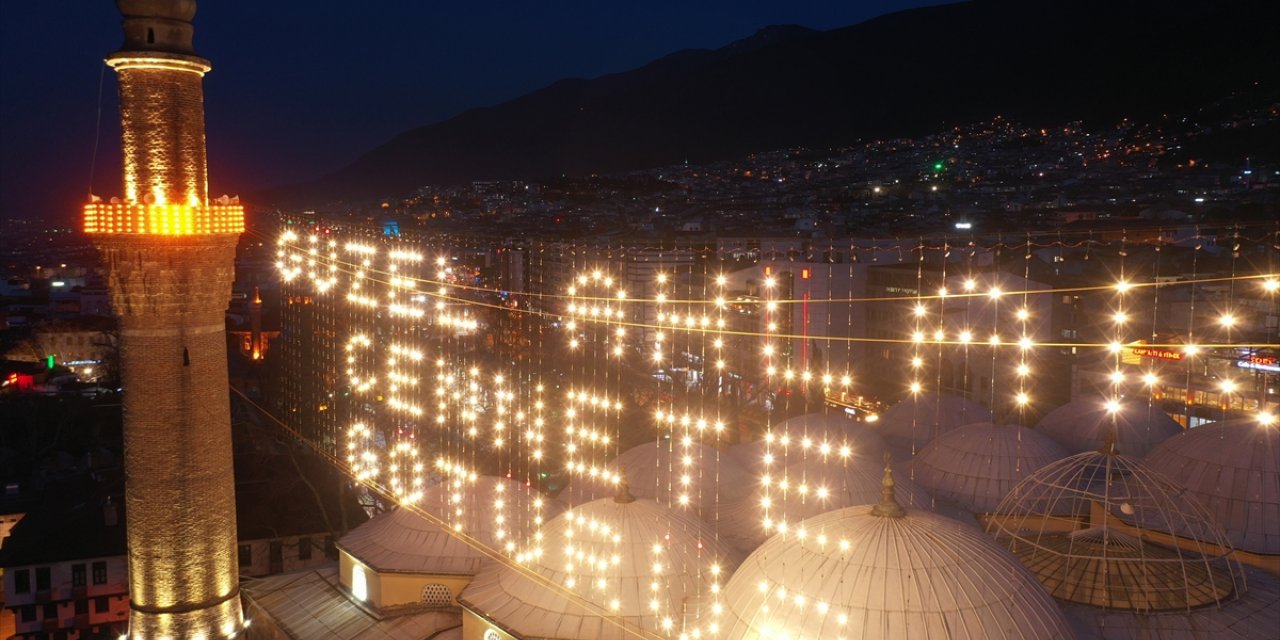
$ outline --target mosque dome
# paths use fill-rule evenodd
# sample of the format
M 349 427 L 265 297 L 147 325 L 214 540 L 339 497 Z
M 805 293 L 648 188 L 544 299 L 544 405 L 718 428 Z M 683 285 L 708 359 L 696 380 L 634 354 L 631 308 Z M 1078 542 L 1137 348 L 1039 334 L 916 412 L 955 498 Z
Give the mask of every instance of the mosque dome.
M 843 459 L 837 456 L 820 457 L 815 455 L 812 460 L 796 462 L 773 473 L 765 472 L 755 482 L 756 491 L 746 498 L 725 505 L 718 513 L 718 528 L 725 539 L 743 550 L 756 548 L 769 536 L 813 516 L 851 506 L 876 504 L 883 494 L 883 462 L 859 458 Z M 897 480 L 897 499 L 903 504 L 924 511 L 933 511 L 933 498 L 923 488 L 900 474 Z M 763 506 L 766 496 L 770 505 L 767 511 Z M 769 483 L 767 491 L 763 484 L 766 477 Z M 947 513 L 961 517 L 965 514 Z
M 989 519 L 988 531 L 1026 565 L 1052 595 L 1064 601 L 1104 609 L 1145 613 L 1188 610 L 1205 605 L 1221 605 L 1238 597 L 1245 588 L 1241 567 L 1231 556 L 1232 548 L 1208 511 L 1169 480 L 1150 469 L 1138 459 L 1116 453 L 1116 447 L 1109 444 L 1099 451 L 1083 453 L 1046 465 L 1017 484 Z
M 1165 440 L 1148 455 L 1146 460 L 1152 469 L 1167 476 L 1204 505 L 1224 529 L 1228 539 L 1236 549 L 1263 554 L 1280 554 L 1280 431 L 1274 426 L 1263 426 L 1254 419 L 1238 419 L 1203 425 Z
M 632 495 L 680 508 L 699 510 L 710 509 L 720 502 L 736 500 L 748 494 L 754 485 L 753 475 L 734 457 L 711 446 L 694 441 L 686 442 L 674 438 L 639 445 L 624 452 L 607 465 L 607 469 L 627 477 Z M 616 493 L 616 487 L 602 479 L 578 477 L 574 479 L 559 495 L 560 499 L 573 504 Z
M 771 430 L 773 441 L 768 443 L 765 438 L 731 447 L 730 454 L 739 460 L 746 469 L 757 473 L 763 469 L 766 451 L 773 455 L 775 463 L 787 464 L 794 457 L 798 459 L 822 448 L 824 443 L 838 452 L 842 447 L 848 447 L 852 455 L 873 460 L 879 462 L 887 448 L 881 435 L 864 423 L 854 422 L 839 415 L 819 414 L 815 413 L 794 417 L 774 426 Z
M 712 589 L 739 564 L 736 552 L 717 540 L 715 531 L 696 518 L 648 499 L 632 497 L 624 483 L 615 497 L 596 500 L 571 509 L 543 526 L 543 543 L 516 556 L 520 566 L 491 565 L 483 570 L 463 592 L 460 601 L 469 611 L 519 637 L 571 640 L 603 640 L 657 634 L 674 637 L 710 618 Z
M 1042 466 L 1067 457 L 1066 451 L 1050 438 L 1034 430 L 1017 426 L 999 426 L 987 421 L 962 426 L 942 434 L 923 447 L 912 462 L 914 480 L 934 495 L 976 513 L 988 513 L 994 511 L 1001 501 L 1018 482 Z
M 548 520 L 562 512 L 564 506 L 515 480 L 481 475 L 474 480 L 454 479 L 427 488 L 415 508 L 402 507 L 380 514 L 340 539 L 337 545 L 340 549 L 376 572 L 475 575 L 486 556 L 458 536 L 446 530 L 446 526 L 490 548 L 502 550 L 514 550 L 513 545 L 523 545 L 524 541 L 517 537 L 536 528 L 537 519 Z
M 877 423 L 880 433 L 889 444 L 914 450 L 926 444 L 938 435 L 966 424 L 993 420 L 993 414 L 979 403 L 958 396 L 931 394 L 918 394 L 901 401 L 880 415 Z
M 1112 429 L 1112 418 L 1102 398 L 1074 400 L 1053 410 L 1040 421 L 1036 428 L 1063 446 L 1071 454 L 1097 450 L 1103 445 Z M 1115 441 L 1119 450 L 1128 455 L 1142 457 L 1162 441 L 1183 431 L 1182 427 L 1161 410 L 1145 401 L 1131 399 L 1120 401 L 1119 410 L 1115 412 Z
M 728 639 L 787 638 L 798 640 L 873 637 L 882 638 L 1070 638 L 1073 634 L 1060 610 L 1027 570 L 981 531 L 939 515 L 899 506 L 893 498 L 892 481 L 888 474 L 879 504 L 844 508 L 802 521 L 787 534 L 775 536 L 751 554 L 726 585 L 724 599 L 731 615 L 725 622 Z

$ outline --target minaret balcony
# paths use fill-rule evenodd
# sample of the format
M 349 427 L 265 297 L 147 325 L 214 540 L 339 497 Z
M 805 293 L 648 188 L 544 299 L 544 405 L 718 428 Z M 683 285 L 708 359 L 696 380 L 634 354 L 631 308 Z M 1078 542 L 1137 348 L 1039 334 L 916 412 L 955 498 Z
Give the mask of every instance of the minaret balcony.
M 244 208 L 239 204 L 151 204 L 131 202 L 114 203 L 87 203 L 84 212 L 84 232 L 91 234 L 198 235 L 213 234 L 238 234 L 244 232 Z

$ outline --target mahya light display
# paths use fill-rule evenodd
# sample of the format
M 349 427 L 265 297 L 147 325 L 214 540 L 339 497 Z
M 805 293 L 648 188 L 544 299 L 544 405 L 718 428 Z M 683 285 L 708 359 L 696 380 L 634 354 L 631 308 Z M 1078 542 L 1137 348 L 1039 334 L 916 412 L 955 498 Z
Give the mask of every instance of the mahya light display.
M 719 403 L 727 374 L 749 375 L 790 393 L 847 394 L 857 383 L 854 371 L 796 357 L 798 334 L 786 323 L 787 307 L 802 304 L 886 304 L 885 300 L 794 299 L 776 276 L 762 277 L 759 297 L 735 298 L 726 276 L 709 270 L 697 292 L 660 269 L 640 283 L 590 255 L 520 313 L 553 330 L 536 350 L 559 355 L 520 366 L 512 359 L 484 357 L 480 348 L 514 308 L 495 303 L 500 292 L 462 281 L 448 273 L 451 260 L 400 240 L 348 242 L 334 229 L 308 232 L 285 231 L 277 240 L 277 265 L 283 279 L 350 306 L 352 316 L 342 335 L 346 377 L 339 382 L 362 410 L 350 423 L 344 451 L 351 477 L 431 522 L 468 540 L 480 533 L 465 517 L 482 504 L 502 526 L 503 539 L 482 551 L 502 565 L 479 575 L 459 600 L 484 624 L 538 635 L 524 627 L 538 615 L 577 620 L 586 634 L 688 639 L 767 636 L 780 613 L 809 621 L 840 637 L 867 608 L 825 588 L 810 590 L 751 580 L 747 590 L 767 599 L 769 616 L 747 616 L 722 595 L 733 563 L 702 551 L 723 543 L 745 552 L 769 537 L 775 549 L 811 544 L 845 569 L 849 555 L 868 551 L 843 531 L 833 511 L 844 507 L 850 523 L 863 521 L 863 487 L 881 484 L 882 436 L 901 439 L 913 456 L 934 435 L 947 444 L 946 429 L 994 417 L 982 403 L 941 394 L 936 371 L 948 351 L 977 368 L 986 356 L 998 382 L 985 400 L 1012 416 L 1037 403 L 1030 390 L 1044 352 L 1064 347 L 1037 322 L 1043 297 L 1076 290 L 1037 291 L 1012 281 L 953 274 L 949 288 L 906 297 L 901 337 L 874 340 L 907 348 L 906 398 L 893 410 L 863 418 L 862 435 L 843 417 L 830 430 L 803 420 L 768 422 L 758 441 L 743 447 L 746 465 L 725 449 L 736 422 Z M 575 508 L 545 525 L 537 514 L 476 483 L 496 463 L 508 477 L 523 484 L 552 470 L 570 481 L 559 497 Z M 629 367 L 682 373 L 683 379 L 663 378 L 641 413 L 657 439 L 630 451 L 622 415 L 640 404 L 622 380 Z M 647 500 L 647 520 L 684 533 L 688 518 L 711 527 L 691 540 L 673 535 L 660 545 L 628 528 L 611 509 Z M 972 425 L 1007 435 L 1011 464 L 1019 473 L 1033 449 L 1019 426 Z M 1097 397 L 1080 400 L 1114 420 L 1113 402 L 1142 388 L 1110 378 Z M 896 498 L 909 510 L 934 511 L 939 505 L 904 474 Z M 973 526 L 973 515 L 959 521 L 923 513 L 919 517 L 991 548 Z M 1074 342 L 1069 346 L 1111 356 L 1133 336 L 1107 331 L 1106 342 Z M 1021 630 L 1061 629 L 1060 616 L 1038 596 L 1028 609 L 1042 625 Z M 1274 294 L 1274 273 L 1233 276 L 1238 285 Z M 1121 278 L 1114 291 L 1129 298 L 1159 284 Z M 669 573 L 693 576 L 688 593 L 674 600 Z M 423 497 L 446 486 L 451 497 L 447 507 L 433 509 Z M 654 554 L 625 572 L 624 546 Z M 988 481 L 1002 471 L 989 459 L 968 475 Z M 759 313 L 753 330 L 733 321 L 749 306 Z M 1257 425 L 1274 424 L 1273 408 L 1263 402 L 1256 412 Z M 1194 349 L 1244 347 L 1242 342 L 1216 344 L 1202 337 Z M 583 518 L 592 503 L 603 510 Z

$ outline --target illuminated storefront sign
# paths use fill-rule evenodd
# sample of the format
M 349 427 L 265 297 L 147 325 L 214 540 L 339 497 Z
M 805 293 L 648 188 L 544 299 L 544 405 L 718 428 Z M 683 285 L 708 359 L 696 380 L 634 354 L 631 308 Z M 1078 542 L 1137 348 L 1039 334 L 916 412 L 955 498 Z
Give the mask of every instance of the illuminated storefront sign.
M 1240 368 L 1276 373 L 1280 373 L 1280 361 L 1274 356 L 1251 355 L 1239 360 L 1236 362 L 1236 366 Z
M 1170 349 L 1141 346 L 1135 346 L 1130 349 L 1133 355 L 1141 357 L 1166 360 L 1177 361 L 1182 360 L 1185 354 L 1183 352 Z

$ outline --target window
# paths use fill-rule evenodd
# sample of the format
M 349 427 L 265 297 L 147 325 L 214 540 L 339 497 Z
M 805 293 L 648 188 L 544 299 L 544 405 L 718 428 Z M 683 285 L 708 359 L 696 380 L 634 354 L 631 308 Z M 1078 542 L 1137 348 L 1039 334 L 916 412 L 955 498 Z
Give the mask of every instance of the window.
M 109 612 L 109 599 L 106 597 L 98 597 L 94 599 L 94 612 L 99 614 Z
M 153 28 L 147 28 L 147 44 L 155 44 L 155 34 Z
M 19 615 L 22 622 L 34 622 L 36 618 L 36 607 L 33 605 L 28 605 L 20 608 Z
M 86 564 L 76 564 L 72 566 L 72 587 L 82 587 L 86 586 Z
M 310 560 L 312 556 L 311 537 L 300 537 L 298 544 L 298 556 L 299 560 Z
M 31 590 L 30 573 L 30 569 L 22 569 L 14 572 L 14 589 L 15 593 L 29 593 Z
M 57 603 L 48 603 L 43 605 L 43 620 L 56 620 L 58 616 L 58 607 Z
M 252 555 L 252 547 L 249 545 L 239 545 L 238 550 L 238 560 L 240 568 L 252 565 L 253 560 Z
M 49 591 L 51 588 L 51 579 L 50 568 L 46 567 L 40 567 L 36 569 L 36 589 L 38 592 Z
M 102 585 L 107 583 L 107 565 L 105 561 L 97 561 L 92 564 L 92 579 L 94 585 Z
M 89 614 L 89 603 L 87 599 L 74 600 L 74 611 L 76 616 Z

